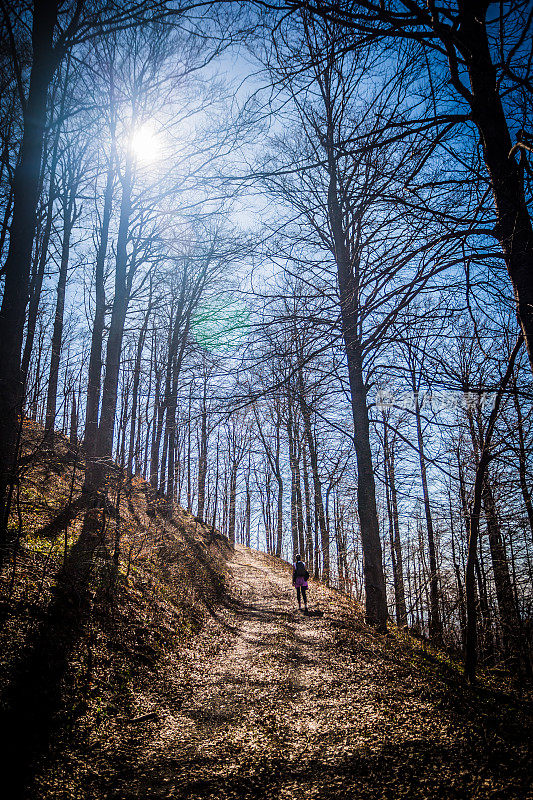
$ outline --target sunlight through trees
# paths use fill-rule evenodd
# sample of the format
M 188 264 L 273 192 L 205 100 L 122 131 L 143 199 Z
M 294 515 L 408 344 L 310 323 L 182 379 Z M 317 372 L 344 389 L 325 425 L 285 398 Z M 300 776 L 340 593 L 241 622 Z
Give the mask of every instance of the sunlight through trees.
M 361 602 L 367 624 L 383 634 L 391 623 L 465 661 L 468 678 L 497 665 L 525 676 L 531 672 L 533 595 L 532 414 L 533 300 L 531 11 L 522 0 L 503 6 L 447 1 L 431 8 L 420 2 L 177 2 L 79 3 L 3 3 L 0 66 L 0 236 L 2 304 L 0 314 L 0 507 L 3 565 L 16 573 L 15 553 L 27 543 L 25 494 L 30 474 L 65 441 L 84 485 L 72 481 L 70 495 L 40 527 L 59 532 L 73 526 L 59 580 L 90 594 L 92 566 L 101 558 L 117 566 L 124 555 L 118 521 L 113 542 L 105 526 L 137 484 L 146 488 L 150 513 L 171 516 L 178 505 L 229 539 L 290 561 L 301 552 L 313 577 Z

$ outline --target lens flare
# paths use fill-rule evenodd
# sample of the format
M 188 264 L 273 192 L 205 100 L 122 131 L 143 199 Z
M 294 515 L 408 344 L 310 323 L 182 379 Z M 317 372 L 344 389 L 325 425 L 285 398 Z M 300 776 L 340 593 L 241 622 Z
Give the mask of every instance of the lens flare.
M 149 163 L 157 160 L 160 154 L 160 143 L 154 127 L 153 123 L 148 122 L 137 129 L 132 136 L 131 145 L 134 154 L 139 162 Z

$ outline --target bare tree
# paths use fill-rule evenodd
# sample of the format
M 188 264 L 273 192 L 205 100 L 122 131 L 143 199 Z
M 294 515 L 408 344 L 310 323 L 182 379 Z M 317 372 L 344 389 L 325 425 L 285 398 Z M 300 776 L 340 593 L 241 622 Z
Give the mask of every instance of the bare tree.
M 470 140 L 475 150 L 479 137 L 488 178 L 487 192 L 492 194 L 495 213 L 494 228 L 485 231 L 499 242 L 511 282 L 518 316 L 532 368 L 533 364 L 533 285 L 529 276 L 533 257 L 533 229 L 530 216 L 528 183 L 531 173 L 529 158 L 533 143 L 531 132 L 525 129 L 533 95 L 532 66 L 529 50 L 533 17 L 526 9 L 527 4 L 516 0 L 507 8 L 502 7 L 496 15 L 488 14 L 495 7 L 486 0 L 464 3 L 449 0 L 439 7 L 403 0 L 396 4 L 344 2 L 333 4 L 313 0 L 309 2 L 288 2 L 283 5 L 293 11 L 309 13 L 338 25 L 353 35 L 353 41 L 345 44 L 357 49 L 370 40 L 377 48 L 388 39 L 416 42 L 422 53 L 432 91 L 433 116 L 412 122 L 434 132 L 436 139 L 446 123 L 461 125 L 461 136 Z M 442 69 L 443 58 L 447 61 L 449 84 L 454 88 L 458 107 L 456 113 L 450 115 L 447 95 L 443 94 L 441 108 L 436 106 L 435 80 Z M 512 142 L 513 117 L 515 113 L 524 121 Z M 472 124 L 477 136 L 473 137 Z

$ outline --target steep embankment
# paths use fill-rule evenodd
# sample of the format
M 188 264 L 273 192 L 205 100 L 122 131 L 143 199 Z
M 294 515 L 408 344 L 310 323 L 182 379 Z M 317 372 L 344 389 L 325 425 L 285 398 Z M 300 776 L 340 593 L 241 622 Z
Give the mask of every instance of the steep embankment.
M 23 453 L 28 465 L 18 490 L 11 523 L 18 540 L 0 572 L 0 729 L 10 734 L 0 751 L 0 768 L 13 782 L 9 797 L 84 797 L 84 777 L 99 772 L 100 751 L 108 746 L 117 749 L 142 712 L 144 685 L 150 686 L 168 655 L 174 654 L 199 631 L 224 595 L 225 560 L 231 551 L 225 539 L 197 522 L 192 515 L 178 508 L 160 510 L 150 502 L 149 486 L 136 478 L 130 487 L 117 470 L 111 481 L 108 508 L 100 517 L 102 534 L 87 587 L 67 586 L 61 570 L 80 532 L 85 510 L 80 499 L 83 474 L 83 460 L 62 436 L 57 436 L 54 448 L 43 446 L 41 428 L 26 426 Z
M 290 583 L 290 567 L 282 561 L 239 546 L 234 551 L 180 510 L 171 520 L 149 515 L 140 484 L 130 503 L 121 506 L 122 543 L 120 577 L 113 603 L 105 606 L 95 593 L 93 607 L 71 645 L 56 707 L 46 730 L 51 752 L 42 747 L 29 796 L 43 800 L 69 798 L 113 800 L 260 798 L 415 798 L 463 798 L 519 800 L 530 797 L 532 710 L 530 699 L 490 688 L 488 679 L 477 689 L 467 689 L 456 666 L 393 629 L 386 638 L 374 634 L 362 624 L 357 607 L 344 596 L 312 583 L 310 607 L 321 614 L 306 617 L 298 612 Z M 46 631 L 51 622 L 39 600 L 24 598 L 20 587 L 26 565 L 19 565 L 18 606 L 12 602 L 8 616 L 12 655 L 28 653 L 32 630 Z M 17 639 L 16 621 L 25 615 L 34 620 Z M 38 560 L 28 546 L 20 556 L 27 562 Z

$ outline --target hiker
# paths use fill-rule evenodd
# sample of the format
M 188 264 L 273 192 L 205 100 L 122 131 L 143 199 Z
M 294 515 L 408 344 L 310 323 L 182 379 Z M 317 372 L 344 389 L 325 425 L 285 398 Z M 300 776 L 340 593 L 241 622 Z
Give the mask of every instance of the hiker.
M 292 582 L 296 589 L 298 604 L 300 611 L 301 609 L 301 600 L 303 595 L 304 607 L 304 612 L 307 612 L 307 594 L 309 573 L 306 568 L 304 563 L 301 559 L 299 553 L 296 557 L 293 567 L 293 573 Z

